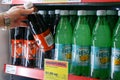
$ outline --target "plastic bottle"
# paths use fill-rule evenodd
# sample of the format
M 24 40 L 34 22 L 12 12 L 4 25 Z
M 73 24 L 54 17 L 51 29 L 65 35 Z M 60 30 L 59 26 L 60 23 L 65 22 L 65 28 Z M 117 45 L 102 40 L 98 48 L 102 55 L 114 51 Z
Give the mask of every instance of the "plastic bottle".
M 55 11 L 54 10 L 50 10 L 48 11 L 49 21 L 48 25 L 50 28 L 53 35 L 54 27 L 55 15 Z
M 77 16 L 77 10 L 70 10 L 69 13 L 69 20 L 72 26 L 72 28 L 73 30 L 76 24 L 77 20 L 78 17 Z
M 78 20 L 74 29 L 73 35 L 73 39 L 72 52 L 72 60 L 71 69 L 71 73 L 77 75 L 90 76 L 90 55 L 91 39 L 91 34 L 89 26 L 87 20 L 86 21 L 87 11 L 85 10 L 78 10 Z
M 35 40 L 34 39 L 34 38 L 31 32 L 29 27 L 27 27 L 26 29 L 25 27 L 24 41 L 24 47 L 23 52 L 24 50 L 23 55 L 23 61 L 22 59 L 23 63 L 23 66 L 28 67 L 30 67 L 35 68 L 36 66 L 36 55 L 38 52 L 38 47 Z
M 17 27 L 19 28 L 15 28 L 10 30 L 11 36 L 11 54 L 12 64 L 15 65 L 22 65 L 22 59 L 23 55 L 22 57 L 23 53 L 23 40 L 24 36 L 23 38 L 24 34 L 24 28 L 22 27 Z
M 55 12 L 55 19 L 53 23 L 53 30 L 52 28 L 53 32 L 52 30 L 53 34 L 52 32 L 54 39 L 55 40 L 56 29 L 58 25 L 58 23 L 60 19 L 60 10 L 56 9 Z M 54 48 L 52 50 L 52 59 L 55 59 L 55 45 Z
M 39 10 L 37 13 L 41 15 L 43 18 L 44 22 L 48 25 L 49 19 L 49 17 L 47 13 L 47 10 Z
M 55 37 L 56 31 L 56 29 L 58 25 L 58 23 L 60 19 L 60 10 L 56 9 L 55 11 L 55 15 L 54 28 L 53 33 L 53 37 Z
M 91 32 L 92 32 L 94 24 L 95 24 L 97 18 L 96 15 L 96 11 L 94 10 L 87 10 L 87 20 L 90 27 Z
M 61 10 L 60 13 L 61 18 L 58 24 L 56 33 L 55 38 L 55 59 L 58 60 L 64 61 L 68 61 L 69 67 L 69 72 L 70 70 L 71 60 L 72 46 L 72 27 L 68 19 L 68 10 Z
M 120 80 L 120 75 L 119 77 L 120 73 L 120 67 L 119 69 L 120 65 L 120 11 L 118 11 L 118 16 L 119 16 L 117 24 L 114 30 L 112 41 L 112 49 L 111 62 L 111 76 L 112 80 Z
M 108 23 L 107 24 L 106 17 L 106 10 L 97 10 L 97 20 L 93 29 L 92 38 L 91 54 L 91 76 L 95 78 L 99 78 L 101 80 L 106 80 L 110 78 L 110 60 L 111 50 L 110 52 L 111 46 L 111 34 Z
M 51 51 L 54 47 L 54 42 L 53 37 L 48 26 L 47 27 L 47 23 L 46 25 L 41 15 L 35 13 L 33 14 L 28 15 L 29 25 L 30 23 L 30 28 L 35 40 L 36 40 L 37 44 L 39 47 L 39 53 L 37 57 L 37 63 L 38 61 L 37 67 L 43 69 L 44 67 L 44 60 L 45 58 L 50 59 L 52 58 L 52 51 Z
M 111 30 L 112 33 L 115 25 L 116 27 L 116 23 L 118 19 L 117 12 L 116 10 L 107 10 L 107 20 Z

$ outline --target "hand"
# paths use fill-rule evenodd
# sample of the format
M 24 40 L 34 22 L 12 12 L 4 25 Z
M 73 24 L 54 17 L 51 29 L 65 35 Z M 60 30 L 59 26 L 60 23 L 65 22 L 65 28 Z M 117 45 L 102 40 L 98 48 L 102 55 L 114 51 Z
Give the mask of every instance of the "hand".
M 34 10 L 34 8 L 29 9 L 25 9 L 22 5 L 20 6 L 15 6 L 9 9 L 4 15 L 10 18 L 11 23 L 10 24 L 10 28 L 19 27 L 19 26 L 24 27 L 25 27 L 26 23 L 22 22 L 23 21 L 27 19 L 27 15 L 32 13 Z

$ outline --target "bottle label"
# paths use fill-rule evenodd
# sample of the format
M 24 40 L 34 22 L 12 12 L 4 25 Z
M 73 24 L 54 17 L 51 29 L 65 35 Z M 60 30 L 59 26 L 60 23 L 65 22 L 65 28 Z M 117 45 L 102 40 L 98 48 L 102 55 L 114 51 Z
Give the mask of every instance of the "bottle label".
M 112 68 L 112 72 L 119 71 L 120 71 L 120 49 L 116 48 L 112 48 L 112 53 L 111 57 L 113 58 L 111 58 L 112 64 L 111 62 Z
M 17 58 L 22 58 L 22 53 L 23 49 L 22 51 L 23 45 L 23 40 L 11 40 L 11 44 L 12 54 L 11 53 L 12 57 Z
M 100 68 L 105 69 L 106 69 L 110 67 L 110 48 L 96 47 L 92 46 L 91 49 L 91 68 L 96 69 L 102 69 Z
M 43 33 L 42 34 L 34 35 L 34 37 L 36 41 L 38 46 L 44 50 L 42 51 L 47 51 L 52 49 L 54 46 L 54 42 L 53 37 L 50 31 L 50 29 L 47 30 Z
M 88 46 L 89 47 L 75 45 L 72 45 L 72 65 L 77 66 L 86 66 L 90 65 L 90 47 Z
M 57 60 L 68 61 L 70 63 L 71 62 L 71 58 L 72 48 L 71 44 L 55 44 L 55 60 Z
M 24 56 L 23 54 L 24 58 L 29 59 L 35 59 L 36 58 L 36 54 L 38 51 L 38 47 L 35 41 L 36 40 L 24 40 Z

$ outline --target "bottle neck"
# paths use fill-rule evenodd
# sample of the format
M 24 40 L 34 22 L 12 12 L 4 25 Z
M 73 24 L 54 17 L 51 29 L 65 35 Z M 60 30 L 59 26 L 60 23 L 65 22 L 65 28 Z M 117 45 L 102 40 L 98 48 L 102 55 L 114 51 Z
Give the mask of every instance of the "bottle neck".
M 107 20 L 106 22 L 106 16 L 98 16 L 97 19 L 98 22 L 99 20 L 100 24 L 106 24 Z
M 61 15 L 61 20 L 65 20 L 64 21 L 68 20 L 68 15 Z
M 98 16 L 98 19 L 106 19 L 106 16 L 105 16 L 101 15 L 103 16 Z
M 78 17 L 78 21 L 81 21 L 78 23 L 85 23 L 86 25 L 87 22 L 86 17 L 87 16 L 83 15 Z
M 60 15 L 61 17 L 66 18 L 69 16 L 67 15 Z

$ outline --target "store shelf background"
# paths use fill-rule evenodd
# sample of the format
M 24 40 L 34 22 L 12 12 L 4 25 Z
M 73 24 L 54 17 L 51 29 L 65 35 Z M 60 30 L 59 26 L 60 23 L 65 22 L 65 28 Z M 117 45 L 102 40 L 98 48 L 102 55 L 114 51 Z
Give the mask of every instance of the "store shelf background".
M 63 1 L 57 0 L 59 1 L 55 0 L 57 1 L 55 3 L 54 0 L 51 2 L 49 2 L 45 1 L 47 2 L 40 0 L 31 0 L 38 9 L 43 9 L 47 10 L 50 9 L 48 10 L 53 9 L 77 9 L 75 10 L 82 9 L 87 9 L 87 10 L 91 9 L 95 10 L 100 9 L 119 9 L 120 5 L 120 0 L 72 0 L 74 1 L 70 0 L 72 1 L 62 0 Z M 19 66 L 18 66 L 16 70 L 18 71 L 13 75 L 15 75 L 27 77 L 29 77 L 37 79 L 41 79 L 43 80 L 44 76 L 44 72 L 43 70 L 28 68 L 23 67 Z M 97 80 L 99 79 L 95 79 L 81 76 L 69 75 L 69 80 Z M 25 0 L 3 0 L 3 4 L 10 4 L 14 5 L 19 4 L 24 4 L 25 2 Z M 5 68 L 5 72 L 6 70 L 6 65 L 10 65 L 8 64 L 6 64 L 4 68 Z M 5 73 L 7 73 L 6 71 Z

